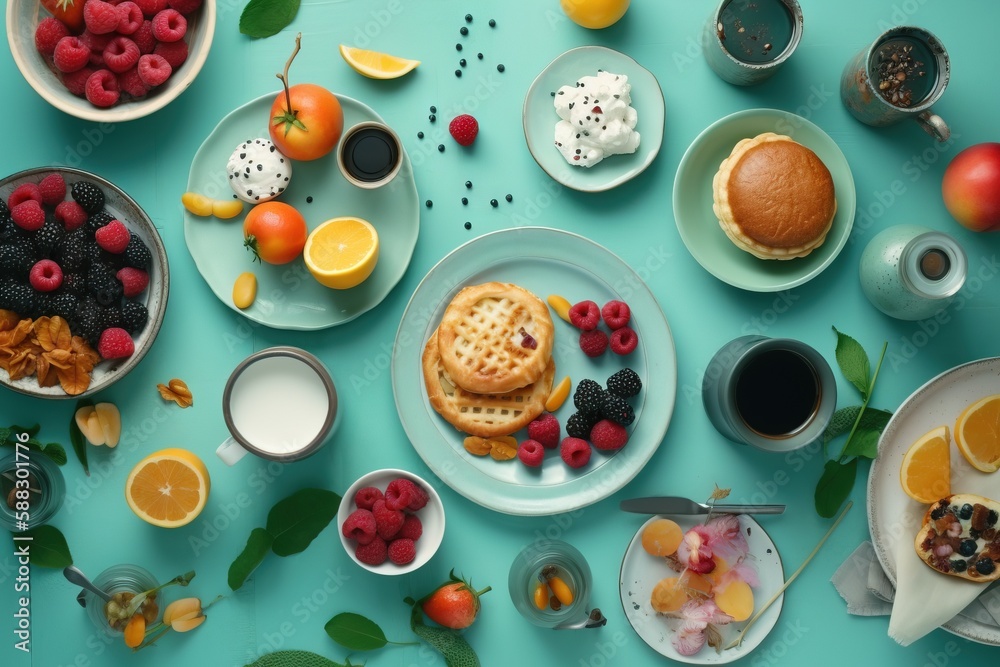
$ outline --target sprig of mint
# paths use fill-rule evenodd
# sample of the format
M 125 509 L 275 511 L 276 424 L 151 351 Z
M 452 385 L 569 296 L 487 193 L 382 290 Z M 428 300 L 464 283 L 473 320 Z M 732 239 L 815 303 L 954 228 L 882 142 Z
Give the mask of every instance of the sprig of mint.
M 253 38 L 264 38 L 276 34 L 289 25 L 295 17 L 300 5 L 300 0 L 250 0 L 240 15 L 239 32 Z
M 351 650 L 358 651 L 368 651 L 382 648 L 388 644 L 401 645 L 414 645 L 416 642 L 398 642 L 388 640 L 384 632 L 377 623 L 359 614 L 348 612 L 344 612 L 336 615 L 327 622 L 324 627 L 328 635 L 337 643 Z
M 36 424 L 28 428 L 15 425 L 8 427 L 0 427 L 0 446 L 7 446 L 14 447 L 19 443 L 50 458 L 56 464 L 62 466 L 67 462 L 67 456 L 64 447 L 58 443 L 43 444 L 36 436 L 40 429 L 40 425 Z M 24 435 L 28 436 L 26 440 L 22 439 Z
M 835 356 L 842 374 L 858 391 L 862 401 L 861 405 L 842 408 L 836 411 L 823 435 L 824 449 L 834 439 L 847 432 L 847 439 L 839 455 L 826 461 L 823 472 L 815 490 L 814 499 L 817 513 L 824 518 L 832 518 L 851 493 L 856 480 L 858 465 L 861 458 L 874 459 L 877 453 L 877 444 L 880 436 L 891 416 L 890 412 L 868 407 L 887 347 L 885 341 L 873 373 L 866 351 L 854 338 L 840 332 L 834 327 L 837 338 Z
M 342 497 L 331 491 L 305 487 L 275 504 L 269 512 L 265 528 L 254 528 L 248 538 L 247 544 L 230 566 L 228 573 L 228 584 L 233 591 L 237 590 L 263 560 L 269 550 L 279 556 L 288 556 L 304 551 L 337 514 Z

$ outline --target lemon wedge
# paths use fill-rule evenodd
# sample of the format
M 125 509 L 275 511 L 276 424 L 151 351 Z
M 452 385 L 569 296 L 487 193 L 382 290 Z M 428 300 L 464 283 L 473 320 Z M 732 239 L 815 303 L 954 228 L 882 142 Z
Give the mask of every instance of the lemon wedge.
M 417 60 L 410 60 L 379 52 L 351 47 L 341 44 L 339 48 L 340 53 L 349 66 L 357 72 L 367 77 L 375 79 L 392 79 L 400 77 L 415 69 L 421 62 Z
M 307 268 L 318 282 L 333 289 L 348 289 L 359 285 L 371 275 L 378 261 L 379 249 L 379 235 L 370 223 L 359 218 L 343 217 L 329 220 L 321 224 L 309 234 L 303 252 L 303 257 Z

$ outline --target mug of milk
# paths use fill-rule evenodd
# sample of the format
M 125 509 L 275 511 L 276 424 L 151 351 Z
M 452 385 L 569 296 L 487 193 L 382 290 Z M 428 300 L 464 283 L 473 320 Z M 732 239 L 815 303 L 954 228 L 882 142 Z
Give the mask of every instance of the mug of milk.
M 338 422 L 338 399 L 333 380 L 321 361 L 309 353 L 296 347 L 271 347 L 253 354 L 240 363 L 230 375 L 223 392 L 223 415 L 231 436 L 217 448 L 216 453 L 227 465 L 233 465 L 249 452 L 265 459 L 283 462 L 296 461 L 315 453 L 335 430 Z

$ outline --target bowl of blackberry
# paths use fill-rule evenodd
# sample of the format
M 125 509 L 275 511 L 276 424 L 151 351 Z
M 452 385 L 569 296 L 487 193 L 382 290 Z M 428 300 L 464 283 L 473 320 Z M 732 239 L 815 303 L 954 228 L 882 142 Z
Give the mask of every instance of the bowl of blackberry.
M 83 170 L 60 167 L 43 167 L 22 171 L 0 180 L 0 385 L 21 393 L 44 398 L 77 398 L 94 394 L 116 382 L 139 363 L 153 343 L 160 328 L 167 304 L 169 273 L 164 245 L 150 218 L 133 199 L 109 181 Z

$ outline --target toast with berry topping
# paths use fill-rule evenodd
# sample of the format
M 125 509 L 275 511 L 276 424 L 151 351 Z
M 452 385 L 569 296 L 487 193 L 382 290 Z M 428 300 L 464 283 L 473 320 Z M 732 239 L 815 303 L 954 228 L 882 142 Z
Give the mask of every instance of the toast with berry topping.
M 925 514 L 922 528 L 917 534 L 914 545 L 917 553 L 926 564 L 937 571 L 978 583 L 988 583 L 1000 578 L 1000 502 L 973 494 L 955 494 L 944 498 L 931 505 Z

